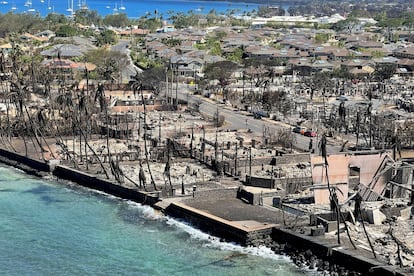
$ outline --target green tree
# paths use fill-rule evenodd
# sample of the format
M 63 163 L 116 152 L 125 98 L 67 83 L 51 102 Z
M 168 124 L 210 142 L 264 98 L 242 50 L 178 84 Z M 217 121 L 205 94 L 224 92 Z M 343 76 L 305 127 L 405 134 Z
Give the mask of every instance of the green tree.
M 315 36 L 315 42 L 320 44 L 325 43 L 327 42 L 329 38 L 329 34 L 323 33 L 317 33 Z
M 57 26 L 56 27 L 61 24 L 68 24 L 68 19 L 65 15 L 56 13 L 50 13 L 43 19 L 51 25 L 51 28 L 53 28 L 53 26 Z
M 99 79 L 103 79 L 114 83 L 119 77 L 120 68 L 124 66 L 128 63 L 128 58 L 125 54 L 118 52 L 109 50 L 102 48 L 99 49 L 90 51 L 85 54 L 84 58 L 86 62 L 91 62 L 97 66 L 96 73 L 98 75 L 94 76 Z
M 374 78 L 378 81 L 382 81 L 390 78 L 395 74 L 397 67 L 397 65 L 395 64 L 377 64 L 375 68 L 374 74 Z
M 74 27 L 70 25 L 68 25 L 64 24 L 66 25 L 61 25 L 56 32 L 56 36 L 61 37 L 71 37 L 76 35 L 77 33 L 77 29 Z
M 140 83 L 144 88 L 148 89 L 153 90 L 155 94 L 159 94 L 160 90 L 162 87 L 166 77 L 166 74 L 165 67 L 152 67 L 147 69 L 140 73 L 138 73 L 134 76 L 132 76 L 133 78 L 133 84 Z
M 162 27 L 162 21 L 158 18 L 147 18 L 147 16 L 143 16 L 145 17 L 140 18 L 138 25 L 142 28 L 147 29 L 153 32 Z
M 198 23 L 200 18 L 200 15 L 193 13 L 195 12 L 189 11 L 187 15 L 185 13 L 181 12 L 176 13 L 175 15 L 170 15 L 172 16 L 168 19 L 171 20 L 174 26 L 178 29 L 186 28 L 189 27 L 193 26 L 197 26 Z
M 241 63 L 243 56 L 244 52 L 241 48 L 237 48 L 227 56 L 227 60 L 237 63 Z
M 227 97 L 227 93 L 226 88 L 230 83 L 230 79 L 235 71 L 238 67 L 239 66 L 235 63 L 230 61 L 221 61 L 207 65 L 204 71 L 205 71 L 205 78 L 208 80 L 216 80 L 218 81 L 218 85 L 222 88 L 224 97 L 226 98 Z
M 113 14 L 107 15 L 103 18 L 103 22 L 106 26 L 119 27 L 125 27 L 131 25 L 129 20 L 126 14 L 124 13 L 121 13 L 117 14 Z
M 26 32 L 31 32 L 38 31 L 44 28 L 44 24 L 43 20 L 40 16 L 29 14 L 18 14 L 9 13 L 5 14 L 0 14 L 0 36 L 5 37 L 11 33 L 16 33 L 20 34 Z
M 102 45 L 112 44 L 116 43 L 117 39 L 116 33 L 114 31 L 106 29 L 106 30 L 103 31 L 96 36 L 98 46 L 104 46 Z
M 103 21 L 101 17 L 96 10 L 82 9 L 80 9 L 75 12 L 75 22 L 78 23 L 85 25 L 90 25 L 92 24 L 97 25 L 101 25 L 102 21 Z

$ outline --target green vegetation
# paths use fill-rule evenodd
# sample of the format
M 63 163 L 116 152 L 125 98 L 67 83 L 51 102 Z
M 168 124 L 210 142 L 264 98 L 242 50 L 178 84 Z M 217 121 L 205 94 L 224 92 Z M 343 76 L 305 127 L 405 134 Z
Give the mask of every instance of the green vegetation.
M 111 30 L 104 30 L 96 36 L 97 42 L 95 43 L 99 46 L 101 46 L 109 44 L 115 44 L 117 41 L 117 37 L 115 32 Z
M 220 40 L 225 37 L 226 33 L 224 32 L 217 32 L 207 37 L 207 38 L 205 43 L 200 43 L 195 45 L 196 48 L 200 50 L 209 50 L 210 55 L 216 55 L 221 56 L 222 54 L 221 45 Z
M 315 42 L 320 44 L 325 43 L 329 40 L 330 37 L 329 34 L 325 33 L 317 33 L 315 36 Z
M 411 12 L 405 12 L 401 14 L 397 17 L 391 17 L 387 16 L 386 12 L 382 12 L 378 14 L 375 18 L 378 22 L 378 26 L 383 27 L 394 28 L 403 26 L 410 27 L 414 26 L 414 12 L 410 11 Z
M 240 48 L 236 48 L 234 51 L 227 55 L 227 60 L 237 63 L 241 63 L 242 61 L 243 56 L 244 52 L 243 49 Z
M 56 36 L 61 37 L 71 37 L 77 34 L 78 33 L 78 29 L 71 25 L 60 25 L 56 31 Z
M 338 32 L 341 31 L 352 30 L 358 23 L 358 21 L 356 17 L 349 16 L 347 19 L 339 21 L 339 22 L 332 24 L 332 29 Z
M 126 14 L 122 13 L 118 14 L 112 14 L 108 15 L 103 18 L 103 24 L 108 26 L 119 27 L 125 27 L 130 25 L 131 23 Z
M 116 79 L 118 79 L 118 75 L 120 71 L 120 69 L 128 64 L 128 59 L 126 55 L 118 52 L 110 51 L 104 48 L 100 48 L 100 49 L 89 51 L 85 54 L 84 59 L 85 62 L 89 62 L 94 64 L 98 67 L 95 71 L 91 72 L 90 78 L 102 79 L 107 80 L 112 82 Z
M 44 29 L 44 20 L 40 17 L 35 15 L 27 14 L 18 14 L 8 13 L 6 14 L 0 14 L 0 36 L 5 37 L 11 33 L 16 33 L 21 34 L 27 32 L 36 32 Z
M 175 27 L 179 29 L 193 26 L 197 26 L 200 18 L 200 15 L 198 15 L 190 11 L 187 16 L 184 12 L 179 12 L 173 15 L 169 18 L 172 22 Z

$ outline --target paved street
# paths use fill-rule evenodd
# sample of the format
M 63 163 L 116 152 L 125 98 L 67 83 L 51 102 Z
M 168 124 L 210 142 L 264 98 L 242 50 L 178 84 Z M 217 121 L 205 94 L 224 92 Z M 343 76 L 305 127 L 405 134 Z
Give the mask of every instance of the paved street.
M 142 70 L 133 64 L 133 62 L 131 58 L 129 46 L 131 41 L 127 40 L 120 40 L 117 44 L 111 47 L 111 51 L 116 51 L 124 54 L 128 57 L 129 61 L 129 64 L 121 69 L 121 79 L 129 81 L 131 76 L 135 76 L 137 72 L 141 72 Z
M 276 130 L 285 129 L 290 129 L 293 127 L 282 122 L 275 121 L 267 118 L 261 119 L 254 119 L 250 113 L 236 110 L 230 106 L 227 106 L 223 104 L 219 104 L 207 98 L 197 95 L 193 95 L 192 91 L 189 90 L 187 85 L 179 85 L 178 94 L 179 99 L 182 100 L 189 101 L 189 103 L 201 101 L 200 112 L 208 116 L 213 117 L 217 110 L 220 114 L 225 116 L 226 125 L 228 129 L 239 129 L 246 128 L 257 134 L 262 134 L 265 127 Z M 307 151 L 309 147 L 310 138 L 299 134 L 294 134 L 296 137 L 296 142 L 295 146 L 299 149 Z M 328 142 L 327 151 L 331 153 L 337 152 L 341 149 L 340 145 L 333 145 Z M 314 144 L 313 148 L 317 150 L 319 137 L 313 137 L 312 139 Z

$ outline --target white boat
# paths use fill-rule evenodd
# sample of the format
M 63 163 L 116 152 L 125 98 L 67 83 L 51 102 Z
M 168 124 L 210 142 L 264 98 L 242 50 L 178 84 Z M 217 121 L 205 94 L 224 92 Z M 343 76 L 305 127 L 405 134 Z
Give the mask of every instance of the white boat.
M 32 7 L 32 2 L 30 1 L 26 1 L 24 7 L 25 5 L 28 9 L 27 10 L 28 13 L 33 13 L 37 11 L 33 8 Z
M 6 1 L 2 1 L 1 4 L 5 4 L 4 5 L 9 3 Z
M 123 4 L 123 1 L 121 0 L 121 4 L 119 8 L 119 10 L 126 10 L 126 8 Z
M 118 10 L 117 3 L 115 3 L 115 6 L 113 10 L 113 13 L 116 14 L 118 13 Z
M 89 9 L 86 3 L 86 0 L 83 1 L 79 0 L 78 3 L 78 9 L 83 10 L 87 10 Z
M 74 11 L 73 0 L 69 1 L 71 0 L 68 0 L 68 8 L 65 10 L 71 14 L 68 16 L 72 16 L 74 15 Z
M 17 10 L 17 8 L 14 1 L 12 1 L 11 10 L 13 12 Z

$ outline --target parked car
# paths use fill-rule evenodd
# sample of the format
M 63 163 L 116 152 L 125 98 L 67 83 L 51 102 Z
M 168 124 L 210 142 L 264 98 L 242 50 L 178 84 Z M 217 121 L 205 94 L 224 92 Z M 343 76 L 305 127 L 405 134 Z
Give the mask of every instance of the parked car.
M 336 96 L 336 100 L 343 101 L 348 101 L 348 99 L 345 95 L 341 95 L 337 97 Z
M 303 135 L 305 133 L 306 129 L 305 127 L 297 126 L 295 127 L 291 130 L 295 133 L 298 133 Z
M 305 131 L 303 135 L 309 137 L 316 137 L 317 135 L 317 133 L 311 130 L 306 130 L 308 131 Z
M 269 117 L 269 114 L 265 111 L 257 111 L 253 113 L 254 118 L 256 119 L 260 119 L 264 117 Z

